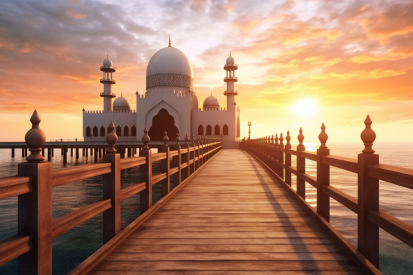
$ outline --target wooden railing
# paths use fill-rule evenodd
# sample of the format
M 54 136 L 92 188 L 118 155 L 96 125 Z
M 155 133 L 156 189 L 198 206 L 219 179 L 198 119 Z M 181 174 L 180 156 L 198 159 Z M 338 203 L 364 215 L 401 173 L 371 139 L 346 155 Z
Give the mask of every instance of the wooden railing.
M 148 145 L 150 139 L 146 128 L 143 137 L 143 148 L 139 152 L 139 157 L 121 159 L 114 148 L 117 141 L 113 123 L 109 127 L 110 131 L 106 137 L 109 147 L 106 151 L 102 163 L 88 164 L 65 168 L 53 169 L 51 162 L 45 162 L 40 153 L 46 137 L 39 127 L 40 119 L 36 111 L 32 117 L 33 128 L 26 134 L 26 142 L 30 149 L 31 153 L 26 162 L 18 164 L 18 177 L 0 178 L 0 200 L 18 195 L 18 234 L 0 242 L 0 265 L 18 257 L 18 274 L 36 274 L 47 275 L 52 274 L 52 243 L 53 239 L 103 212 L 103 243 L 106 243 L 121 232 L 121 202 L 126 199 L 136 194 L 140 193 L 140 215 L 152 207 L 152 186 L 156 183 L 161 182 L 161 196 L 165 197 L 171 190 L 170 179 L 172 175 L 174 188 L 182 183 L 182 177 L 187 178 L 222 148 L 222 140 L 218 139 L 192 138 L 191 143 L 187 135 L 185 139 L 185 144 L 181 149 L 179 135 L 175 138 L 176 144 L 172 150 L 168 146 L 168 138 L 165 133 L 162 146 L 159 153 L 152 153 Z M 103 175 L 103 196 L 101 200 L 82 207 L 56 219 L 52 219 L 52 189 L 57 186 L 97 176 Z M 140 181 L 128 187 L 121 189 L 121 170 L 130 168 L 140 166 Z M 161 161 L 161 174 L 152 175 L 152 164 L 157 161 Z
M 413 248 L 413 226 L 387 213 L 379 208 L 379 179 L 384 181 L 411 189 L 413 189 L 413 169 L 408 169 L 396 167 L 379 163 L 379 155 L 375 154 L 372 148 L 376 135 L 371 128 L 372 123 L 368 115 L 365 121 L 366 128 L 361 135 L 365 148 L 357 159 L 352 159 L 335 156 L 331 156 L 329 150 L 325 145 L 328 138 L 323 123 L 319 137 L 321 144 L 317 152 L 306 152 L 303 143 L 302 128 L 298 137 L 299 144 L 296 150 L 292 150 L 290 142 L 291 138 L 288 131 L 286 138 L 287 142 L 284 146 L 282 134 L 275 136 L 249 140 L 244 140 L 240 144 L 240 148 L 250 152 L 272 170 L 287 186 L 313 213 L 319 220 L 336 238 L 339 242 L 368 273 L 381 274 L 379 270 L 379 228 L 383 229 Z M 353 246 L 329 224 L 330 216 L 330 198 L 334 199 L 358 215 L 358 249 Z M 358 199 L 330 185 L 330 166 L 332 166 L 358 174 Z M 315 210 L 305 201 L 305 182 L 317 189 L 317 204 Z M 313 177 L 305 172 L 305 159 L 317 162 L 317 176 Z M 297 177 L 297 185 L 296 190 L 291 189 L 291 173 Z M 295 167 L 291 165 L 291 155 L 295 155 L 297 159 Z

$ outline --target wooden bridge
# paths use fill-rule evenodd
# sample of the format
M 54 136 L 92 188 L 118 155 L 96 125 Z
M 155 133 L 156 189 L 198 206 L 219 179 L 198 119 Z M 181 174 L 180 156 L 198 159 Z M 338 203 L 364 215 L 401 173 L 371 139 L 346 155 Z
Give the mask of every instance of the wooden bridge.
M 187 137 L 182 147 L 179 135 L 172 143 L 166 135 L 159 153 L 153 154 L 148 145 L 150 139 L 145 129 L 139 156 L 121 159 L 115 148 L 117 140 L 112 123 L 107 138 L 108 148 L 102 162 L 52 170 L 50 162 L 44 162 L 40 153 L 46 138 L 39 127 L 40 119 L 36 112 L 32 118 L 33 128 L 26 134 L 26 141 L 31 153 L 26 162 L 19 164 L 19 176 L 0 179 L 0 199 L 18 195 L 18 235 L 0 242 L 0 265 L 18 256 L 19 274 L 52 274 L 52 240 L 78 225 L 103 212 L 103 246 L 73 270 L 70 274 L 272 274 L 381 274 L 378 268 L 378 232 L 381 228 L 413 247 L 413 226 L 406 223 L 379 209 L 379 179 L 408 188 L 413 188 L 413 170 L 380 164 L 372 148 L 375 137 L 369 117 L 365 122 L 366 128 L 361 135 L 365 148 L 357 160 L 331 156 L 326 146 L 327 136 L 324 125 L 319 136 L 321 145 L 317 152 L 306 152 L 303 143 L 304 137 L 300 129 L 298 150 L 292 150 L 288 131 L 285 146 L 283 135 L 240 142 L 240 150 L 222 150 L 222 141 Z M 52 220 L 51 192 L 53 187 L 103 174 L 103 199 Z M 354 247 L 329 224 L 330 196 L 358 215 L 358 249 Z M 330 165 L 358 174 L 358 200 L 330 185 Z M 141 215 L 124 229 L 120 230 L 120 202 L 139 193 Z M 140 182 L 126 188 L 120 189 L 120 170 L 140 166 Z M 317 188 L 317 208 L 313 208 L 305 200 L 305 182 Z M 152 205 L 152 185 L 158 182 L 162 184 L 162 199 Z M 312 177 L 305 172 L 305 159 L 317 161 L 317 177 Z M 153 174 L 152 163 L 161 161 L 161 173 Z M 297 191 L 291 188 L 291 175 L 297 176 Z M 291 155 L 297 156 L 297 166 L 292 166 Z

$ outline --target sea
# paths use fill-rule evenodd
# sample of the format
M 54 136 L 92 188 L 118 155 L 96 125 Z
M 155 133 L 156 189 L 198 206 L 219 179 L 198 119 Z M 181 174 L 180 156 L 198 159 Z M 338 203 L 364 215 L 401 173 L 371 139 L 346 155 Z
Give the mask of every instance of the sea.
M 102 246 L 102 213 L 86 222 L 61 235 L 53 240 L 53 274 L 67 274 L 89 256 Z M 92 178 L 67 184 L 53 188 L 53 219 L 57 218 L 88 204 L 98 201 L 102 196 L 102 175 Z M 387 275 L 402 274 L 413 274 L 413 249 L 385 231 L 380 229 L 380 269 L 382 273 Z M 385 182 L 380 181 L 380 209 L 385 211 L 406 222 L 413 225 L 413 190 Z M 373 148 L 379 156 L 381 163 L 401 167 L 413 169 L 413 142 L 408 143 L 375 143 Z M 330 223 L 348 240 L 357 248 L 357 215 L 331 198 L 331 212 Z M 0 241 L 17 234 L 17 197 L 0 200 Z M 330 184 L 335 187 L 357 198 L 357 174 L 331 167 Z M 16 149 L 15 158 L 11 158 L 11 149 L 0 149 L 0 178 L 17 175 L 17 165 L 24 161 L 20 150 Z M 139 195 L 137 194 L 122 202 L 121 207 L 121 221 L 123 229 L 140 215 L 139 202 Z M 327 143 L 331 155 L 346 157 L 355 159 L 364 147 L 361 142 L 358 143 Z M 60 149 L 55 149 L 52 164 L 54 169 L 84 164 L 93 162 L 93 156 L 81 157 L 77 160 L 68 153 L 67 164 L 63 164 L 63 158 Z M 123 188 L 135 183 L 139 182 L 139 167 L 121 171 L 121 184 Z M 17 274 L 17 258 L 0 267 L 0 274 Z M 310 185 L 306 183 L 306 201 L 315 208 L 316 205 L 316 190 Z M 316 176 L 316 162 L 306 160 L 306 172 L 311 175 Z M 160 190 L 160 184 L 154 184 L 153 199 L 155 204 L 161 197 Z M 319 145 L 315 143 L 304 143 L 307 151 L 316 151 Z M 153 169 L 154 174 L 159 173 L 161 164 L 155 163 Z M 292 186 L 296 190 L 296 179 L 292 174 Z M 295 156 L 292 156 L 292 165 L 295 161 Z

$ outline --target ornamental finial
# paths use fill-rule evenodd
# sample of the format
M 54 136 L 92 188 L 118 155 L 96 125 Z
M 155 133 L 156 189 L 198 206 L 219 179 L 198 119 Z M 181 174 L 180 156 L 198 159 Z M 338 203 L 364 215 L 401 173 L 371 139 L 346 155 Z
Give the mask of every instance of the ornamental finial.
M 230 58 L 231 56 L 231 49 L 230 51 Z
M 171 47 L 171 39 L 169 34 L 169 43 L 168 47 Z
M 290 133 L 291 132 L 287 131 L 286 141 L 287 141 L 286 145 L 290 145 L 290 139 L 291 141 Z
M 180 136 L 178 131 L 175 139 L 175 140 L 178 146 L 180 145 Z
M 142 138 L 142 141 L 144 145 L 143 148 L 143 150 L 149 150 L 148 144 L 150 140 L 150 137 L 148 135 L 148 130 L 145 126 L 144 133 L 144 134 Z
M 278 139 L 279 141 L 278 135 L 277 133 L 275 136 L 275 145 L 278 145 Z
M 187 144 L 189 141 L 189 139 L 188 134 L 186 134 L 185 141 Z
M 107 54 L 107 59 L 109 59 L 108 52 Z
M 109 147 L 106 151 L 107 154 L 114 154 L 117 152 L 115 148 L 115 145 L 118 139 L 118 137 L 114 130 L 116 128 L 112 120 L 108 128 L 109 131 L 107 135 L 106 136 L 106 140 L 109 146 Z
M 324 123 L 322 123 L 321 130 L 322 130 L 318 137 L 319 137 L 320 143 L 321 141 L 321 147 L 320 145 L 319 149 L 328 149 L 326 145 L 326 140 L 327 142 L 328 137 L 327 133 L 325 131 L 326 127 L 325 127 Z
M 44 158 L 41 154 L 42 148 L 45 143 L 46 139 L 46 137 L 44 133 L 39 127 L 41 120 L 37 112 L 37 110 L 35 110 L 30 120 L 32 123 L 32 128 L 26 133 L 25 138 L 26 143 L 29 147 L 31 154 L 25 159 L 29 162 L 40 162 L 44 160 Z
M 366 128 L 362 131 L 361 136 L 361 138 L 365 146 L 365 148 L 362 152 L 365 154 L 372 154 L 375 152 L 372 148 L 373 142 L 375 141 L 376 137 L 375 131 L 371 129 L 371 126 L 372 122 L 369 116 L 368 114 L 364 122 L 364 123 L 366 126 Z
M 165 146 L 169 146 L 167 144 L 169 140 L 169 137 L 167 135 L 167 131 L 165 131 L 163 139 L 164 145 Z
M 301 133 L 297 136 L 299 143 L 298 147 L 297 145 L 297 150 L 305 150 L 305 148 L 303 144 L 302 143 L 304 139 L 304 135 L 302 133 L 303 131 L 301 127 L 300 128 L 299 133 Z
M 284 144 L 283 146 L 283 141 L 284 139 L 282 133 L 280 133 L 280 138 L 279 139 L 281 148 L 283 148 Z

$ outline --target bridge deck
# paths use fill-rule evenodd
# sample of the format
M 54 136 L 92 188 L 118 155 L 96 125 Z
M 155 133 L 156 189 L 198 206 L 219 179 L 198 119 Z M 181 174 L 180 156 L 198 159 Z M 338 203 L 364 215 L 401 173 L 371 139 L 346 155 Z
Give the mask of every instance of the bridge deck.
M 174 196 L 134 233 L 130 236 L 101 262 L 91 273 L 98 274 L 276 274 L 307 274 L 361 274 L 359 268 L 335 242 L 273 176 L 249 155 L 241 150 L 223 150 Z

